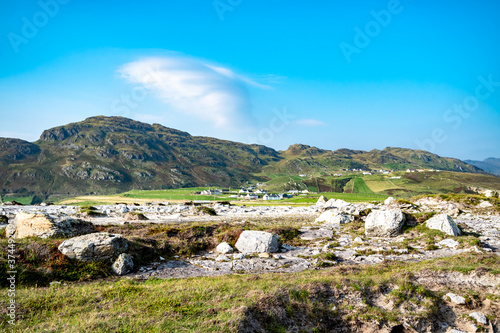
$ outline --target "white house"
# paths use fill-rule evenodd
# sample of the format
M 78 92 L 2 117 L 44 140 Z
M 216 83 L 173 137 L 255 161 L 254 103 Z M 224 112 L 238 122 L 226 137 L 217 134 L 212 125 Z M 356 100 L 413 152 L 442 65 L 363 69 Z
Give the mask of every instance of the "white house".
M 258 196 L 254 194 L 250 194 L 250 193 L 246 195 L 245 198 L 246 199 L 250 200 L 254 200 L 258 199 Z
M 267 194 L 263 196 L 263 200 L 280 200 L 283 198 L 280 195 L 276 194 Z
M 259 189 L 254 192 L 257 194 L 267 194 L 268 193 L 267 190 L 263 190 Z

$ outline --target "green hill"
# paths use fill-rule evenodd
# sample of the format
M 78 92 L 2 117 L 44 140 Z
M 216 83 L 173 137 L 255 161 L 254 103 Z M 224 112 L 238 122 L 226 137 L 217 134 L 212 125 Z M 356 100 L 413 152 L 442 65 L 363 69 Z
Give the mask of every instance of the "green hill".
M 0 184 L 3 196 L 25 197 L 34 196 L 34 200 L 41 200 L 51 196 L 63 197 L 90 194 L 112 194 L 137 189 L 163 189 L 202 186 L 237 186 L 251 182 L 268 182 L 270 188 L 283 189 L 307 189 L 335 192 L 346 192 L 349 187 L 356 193 L 376 193 L 381 192 L 372 188 L 370 180 L 360 176 L 359 170 L 379 170 L 434 169 L 481 174 L 485 171 L 456 159 L 442 157 L 425 151 L 396 148 L 366 151 L 343 149 L 332 151 L 296 144 L 281 152 L 262 145 L 250 145 L 207 137 L 199 137 L 157 124 L 147 124 L 125 118 L 96 116 L 79 122 L 53 128 L 43 132 L 38 141 L 32 143 L 18 139 L 0 138 Z M 334 173 L 343 169 L 359 173 L 348 177 L 334 177 Z M 498 178 L 483 183 L 498 183 Z M 385 188 L 381 191 L 395 190 Z

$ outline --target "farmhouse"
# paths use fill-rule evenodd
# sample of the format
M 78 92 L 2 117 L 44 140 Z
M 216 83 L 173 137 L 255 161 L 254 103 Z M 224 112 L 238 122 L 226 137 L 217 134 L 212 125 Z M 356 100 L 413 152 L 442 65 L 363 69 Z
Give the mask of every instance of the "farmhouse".
M 267 194 L 263 196 L 263 200 L 280 200 L 283 198 L 280 195 L 276 194 Z
M 205 190 L 200 193 L 202 195 L 220 195 L 221 193 L 221 191 L 217 189 L 215 190 Z

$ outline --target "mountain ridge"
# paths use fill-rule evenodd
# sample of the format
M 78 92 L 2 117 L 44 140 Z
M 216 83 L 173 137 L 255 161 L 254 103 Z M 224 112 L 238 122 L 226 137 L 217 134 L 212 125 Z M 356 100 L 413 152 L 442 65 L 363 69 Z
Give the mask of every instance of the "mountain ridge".
M 428 152 L 401 148 L 388 147 L 382 150 L 361 151 L 342 148 L 334 151 L 300 144 L 291 145 L 286 151 L 277 151 L 272 148 L 255 144 L 247 144 L 203 136 L 196 136 L 158 124 L 148 124 L 122 117 L 94 116 L 81 121 L 44 130 L 36 142 L 0 137 L 0 182 L 2 193 L 35 194 L 45 197 L 55 195 L 110 194 L 135 189 L 161 189 L 194 186 L 238 186 L 249 181 L 266 181 L 266 172 L 277 172 L 294 174 L 307 172 L 313 174 L 333 171 L 342 168 L 403 170 L 407 168 L 430 168 L 462 172 L 485 173 L 479 168 L 465 163 L 457 159 L 442 157 Z

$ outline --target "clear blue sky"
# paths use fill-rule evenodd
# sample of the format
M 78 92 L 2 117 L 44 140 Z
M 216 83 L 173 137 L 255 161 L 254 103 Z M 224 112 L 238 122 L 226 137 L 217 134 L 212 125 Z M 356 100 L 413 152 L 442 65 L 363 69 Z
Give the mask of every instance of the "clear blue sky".
M 1 1 L 0 6 L 0 136 L 36 140 L 44 129 L 82 120 L 93 115 L 119 115 L 151 123 L 155 122 L 191 133 L 250 143 L 262 143 L 277 149 L 285 149 L 292 143 L 303 143 L 326 149 L 347 148 L 369 150 L 391 146 L 426 149 L 443 156 L 477 159 L 500 156 L 500 5 L 497 1 L 433 1 L 427 0 L 353 1 L 183 0 L 141 1 L 43 0 L 39 1 Z

